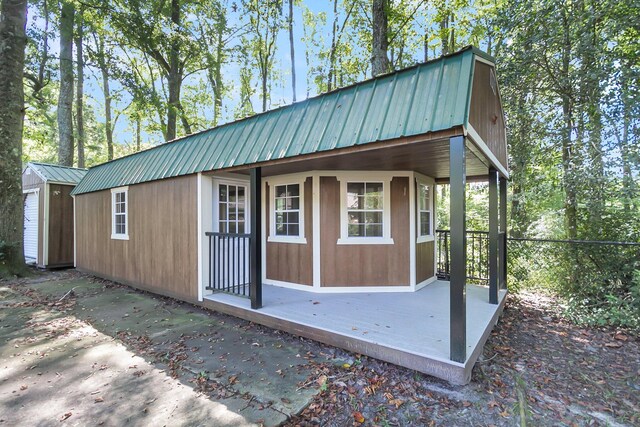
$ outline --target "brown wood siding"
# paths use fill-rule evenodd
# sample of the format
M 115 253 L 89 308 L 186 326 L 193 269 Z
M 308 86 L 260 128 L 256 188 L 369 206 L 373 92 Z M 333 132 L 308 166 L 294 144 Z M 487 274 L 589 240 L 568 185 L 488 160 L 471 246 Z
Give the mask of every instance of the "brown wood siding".
M 77 266 L 82 270 L 158 293 L 189 301 L 196 301 L 198 293 L 197 272 L 197 177 L 192 175 L 130 186 L 128 190 L 128 228 L 129 240 L 111 240 L 111 190 L 78 195 L 76 199 Z
M 416 246 L 416 285 L 434 276 L 434 241 L 419 243 Z
M 350 286 L 400 286 L 409 284 L 409 241 L 410 237 L 409 224 L 409 177 L 394 177 L 391 183 L 391 188 L 384 191 L 391 191 L 391 236 L 394 240 L 394 245 L 337 245 L 337 241 L 340 236 L 340 184 L 335 177 L 320 177 L 320 194 L 321 276 L 322 287 Z
M 507 168 L 507 152 L 505 136 L 505 125 L 502 108 L 499 100 L 497 82 L 495 88 L 495 93 L 490 84 L 492 66 L 476 61 L 474 73 L 469 122 L 481 137 L 501 164 Z
M 48 253 L 47 267 L 64 266 L 73 265 L 73 242 L 74 238 L 73 233 L 73 200 L 70 194 L 74 186 L 51 184 L 49 186 L 49 202 Z
M 26 168 L 22 175 L 22 180 L 23 190 L 26 190 L 36 188 L 40 188 L 44 184 L 44 180 L 43 180 L 30 168 Z
M 266 273 L 268 279 L 311 286 L 313 285 L 313 197 L 312 178 L 307 178 L 303 186 L 305 234 L 306 244 L 272 242 L 267 242 L 266 253 L 267 268 Z M 270 190 L 268 184 L 264 195 L 266 202 L 264 215 L 266 215 L 266 237 L 270 232 Z

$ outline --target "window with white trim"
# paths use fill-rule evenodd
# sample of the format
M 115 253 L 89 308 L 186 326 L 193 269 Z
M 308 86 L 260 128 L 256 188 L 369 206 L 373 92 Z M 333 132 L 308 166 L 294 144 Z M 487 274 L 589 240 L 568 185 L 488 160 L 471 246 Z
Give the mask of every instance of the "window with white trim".
M 347 237 L 383 237 L 383 188 L 384 186 L 382 182 L 347 182 L 347 214 L 348 220 Z
M 424 183 L 418 182 L 417 203 L 418 237 L 429 237 L 433 235 L 432 206 L 432 186 Z
M 300 184 L 285 184 L 274 186 L 275 224 L 275 235 L 279 236 L 300 237 Z
M 128 187 L 111 189 L 112 201 L 112 230 L 111 239 L 119 239 L 126 240 L 129 238 L 128 233 Z
M 270 198 L 269 202 L 270 208 L 270 230 L 268 238 L 268 242 L 298 243 L 305 244 L 306 240 L 304 234 L 304 183 L 306 178 L 289 177 L 281 176 L 269 180 Z
M 390 231 L 391 223 L 390 194 L 392 175 L 383 173 L 367 173 L 358 171 L 337 174 L 337 178 L 340 183 L 340 210 L 340 237 L 336 243 L 340 245 L 363 244 L 394 244 Z

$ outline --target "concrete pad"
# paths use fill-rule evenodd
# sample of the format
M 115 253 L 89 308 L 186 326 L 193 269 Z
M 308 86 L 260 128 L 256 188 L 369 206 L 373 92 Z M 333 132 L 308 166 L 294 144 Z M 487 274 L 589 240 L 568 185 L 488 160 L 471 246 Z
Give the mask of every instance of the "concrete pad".
M 101 282 L 81 278 L 64 281 L 30 283 L 26 286 L 56 302 L 72 288 L 75 303 L 67 312 L 73 317 L 90 323 L 101 336 L 122 338 L 131 350 L 144 358 L 144 363 L 161 373 L 177 375 L 176 381 L 193 393 L 199 381 L 206 379 L 204 388 L 209 388 L 208 395 L 245 420 L 270 425 L 278 425 L 306 407 L 318 390 L 312 386 L 299 389 L 311 373 L 306 348 L 294 339 L 280 339 L 279 334 L 241 320 L 161 297 L 119 286 L 106 286 Z M 179 358 L 179 370 L 172 363 Z M 42 353 L 44 349 L 33 350 Z
M 61 425 L 61 421 L 69 425 L 193 425 L 209 424 L 235 426 L 252 425 L 246 418 L 228 409 L 224 404 L 211 401 L 129 351 L 123 346 L 73 316 L 58 315 L 44 316 L 37 307 L 33 307 L 31 320 L 23 326 L 23 331 L 32 331 L 26 338 L 15 333 L 15 326 L 23 320 L 9 316 L 2 320 L 2 325 L 9 324 L 14 327 L 0 328 L 0 420 L 4 425 Z

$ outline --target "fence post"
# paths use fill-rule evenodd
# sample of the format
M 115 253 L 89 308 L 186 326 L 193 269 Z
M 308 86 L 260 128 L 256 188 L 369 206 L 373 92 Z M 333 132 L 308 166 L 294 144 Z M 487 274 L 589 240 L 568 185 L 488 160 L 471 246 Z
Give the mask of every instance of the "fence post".
M 500 209 L 500 232 L 502 233 L 500 257 L 500 278 L 499 285 L 501 289 L 507 289 L 507 179 L 503 177 L 499 177 Z
M 488 175 L 489 187 L 489 233 L 488 237 L 489 241 L 489 302 L 492 304 L 498 304 L 498 289 L 500 272 L 498 268 L 498 171 L 494 168 L 490 166 Z
M 464 363 L 466 359 L 466 215 L 465 196 L 466 188 L 465 139 L 461 136 L 450 138 L 450 243 L 451 247 L 450 294 L 450 359 L 456 362 Z

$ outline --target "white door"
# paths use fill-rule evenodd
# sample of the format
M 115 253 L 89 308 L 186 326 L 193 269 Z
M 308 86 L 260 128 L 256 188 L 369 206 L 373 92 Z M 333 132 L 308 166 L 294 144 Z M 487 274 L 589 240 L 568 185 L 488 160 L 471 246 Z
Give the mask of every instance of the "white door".
M 214 228 L 216 232 L 211 243 L 212 263 L 212 283 L 214 290 L 229 292 L 247 296 L 249 292 L 250 277 L 249 270 L 249 234 L 248 183 L 237 181 L 216 181 L 214 188 Z
M 24 255 L 27 262 L 34 262 L 37 260 L 38 248 L 38 192 L 30 192 L 26 194 L 24 206 Z

